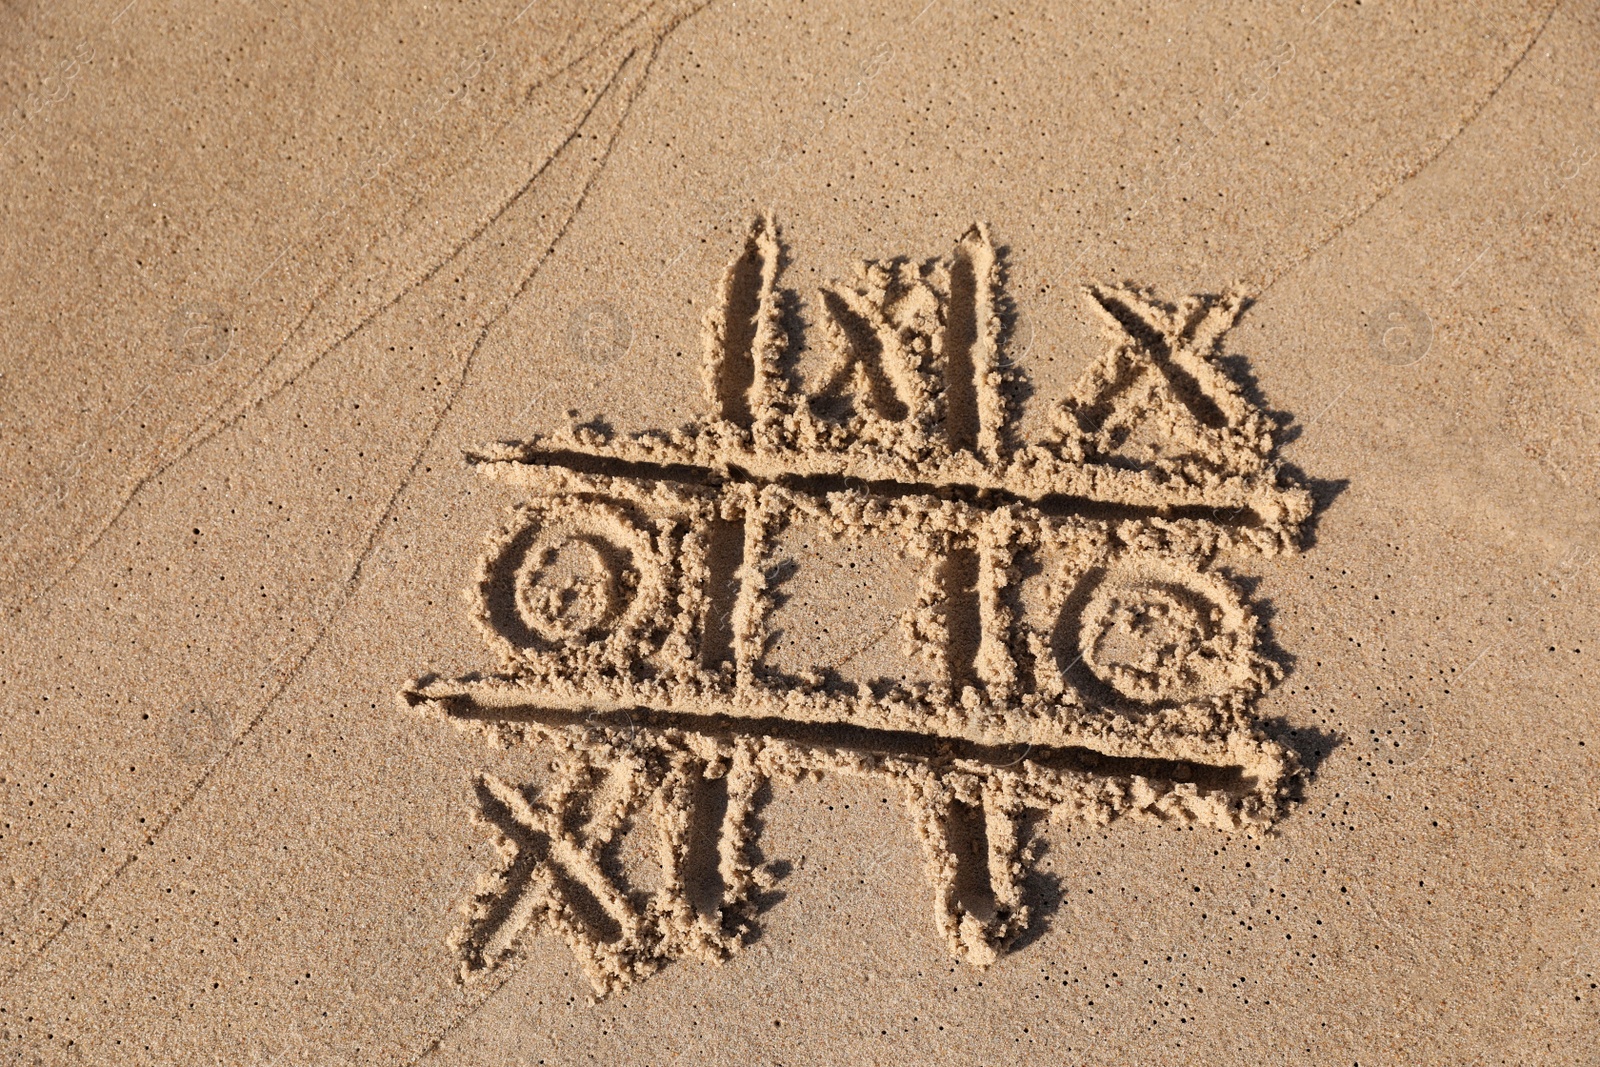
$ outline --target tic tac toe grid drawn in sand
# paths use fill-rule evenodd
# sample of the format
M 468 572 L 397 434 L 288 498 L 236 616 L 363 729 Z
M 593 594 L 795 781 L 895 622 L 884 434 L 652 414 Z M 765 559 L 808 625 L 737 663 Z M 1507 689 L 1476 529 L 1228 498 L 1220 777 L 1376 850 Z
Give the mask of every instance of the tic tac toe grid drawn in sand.
M 1028 819 L 1140 819 L 1238 829 L 1269 825 L 1299 767 L 1293 755 L 1255 729 L 1248 710 L 1280 672 L 1259 650 L 1259 624 L 1239 589 L 1214 567 L 1217 556 L 1292 550 L 1312 507 L 1308 492 L 1287 482 L 1273 459 L 1274 426 L 1216 366 L 1215 348 L 1242 308 L 1240 295 L 1185 298 L 1173 308 L 1132 287 L 1090 286 L 1086 296 L 1103 314 L 1114 345 L 1057 408 L 1051 440 L 1016 440 L 1000 261 L 986 228 L 974 227 L 940 260 L 862 263 L 852 280 L 823 289 L 817 308 L 831 369 L 808 396 L 798 385 L 778 230 L 763 217 L 728 270 L 706 323 L 705 382 L 715 415 L 678 430 L 619 438 L 589 427 L 470 453 L 475 469 L 522 497 L 491 542 L 471 596 L 475 620 L 499 658 L 499 674 L 413 681 L 401 703 L 506 745 L 534 746 L 554 757 L 555 779 L 541 789 L 484 774 L 475 782 L 481 820 L 498 840 L 501 860 L 472 894 L 453 940 L 464 978 L 501 965 L 538 929 L 565 937 L 600 995 L 684 955 L 720 960 L 736 951 L 756 920 L 755 897 L 771 876 L 752 859 L 755 798 L 771 777 L 854 775 L 880 780 L 901 794 L 925 853 L 936 926 L 957 958 L 986 966 L 1027 926 Z M 810 663 L 774 620 L 810 602 L 792 594 L 827 549 L 908 570 L 912 590 L 879 637 L 878 676 L 848 676 L 844 658 Z M 661 883 L 646 893 L 624 882 L 619 847 L 652 836 Z

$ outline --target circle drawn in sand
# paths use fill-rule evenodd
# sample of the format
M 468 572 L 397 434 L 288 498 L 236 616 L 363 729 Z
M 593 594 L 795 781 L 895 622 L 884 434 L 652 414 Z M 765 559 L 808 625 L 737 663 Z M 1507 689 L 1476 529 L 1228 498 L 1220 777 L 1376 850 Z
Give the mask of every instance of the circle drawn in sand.
M 529 628 L 545 640 L 559 644 L 588 640 L 596 634 L 614 614 L 618 597 L 619 576 L 605 549 L 594 537 L 554 530 L 534 543 L 515 575 L 515 596 L 518 612 Z
M 1122 575 L 1114 571 L 1096 588 L 1083 613 L 1079 638 L 1083 664 L 1099 679 L 1124 697 L 1141 702 L 1184 701 L 1219 695 L 1248 684 L 1254 673 L 1253 632 L 1244 609 L 1230 589 L 1199 574 L 1168 577 L 1141 573 Z
M 652 637 L 670 615 L 666 607 L 668 561 L 657 552 L 650 537 L 612 501 L 537 501 L 513 508 L 513 520 L 492 543 L 478 582 L 479 619 L 491 644 L 519 662 L 549 664 L 571 655 L 602 655 L 634 659 L 649 652 Z
M 1414 364 L 1424 358 L 1431 346 L 1433 327 L 1430 317 L 1413 303 L 1405 300 L 1395 300 L 1371 313 L 1367 325 L 1370 348 L 1375 358 L 1390 365 L 1403 366 Z
M 163 724 L 163 739 L 169 752 L 181 762 L 205 765 L 222 753 L 233 738 L 233 723 L 231 714 L 224 709 L 201 702 L 178 706 L 169 713 Z
M 217 362 L 226 356 L 231 347 L 233 328 L 230 314 L 219 305 L 211 302 L 189 302 L 176 309 L 169 318 L 167 326 L 169 343 L 174 351 L 193 364 L 208 364 Z
M 632 335 L 631 324 L 625 313 L 614 304 L 604 301 L 589 301 L 575 309 L 569 319 L 567 333 L 567 346 L 570 353 L 591 364 L 611 362 L 621 358 L 629 350 Z

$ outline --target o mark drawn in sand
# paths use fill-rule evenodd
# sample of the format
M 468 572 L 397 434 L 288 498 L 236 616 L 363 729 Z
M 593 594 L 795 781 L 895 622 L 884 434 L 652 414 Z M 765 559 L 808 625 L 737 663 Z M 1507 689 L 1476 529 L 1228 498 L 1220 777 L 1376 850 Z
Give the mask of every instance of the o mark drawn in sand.
M 773 874 L 754 859 L 755 812 L 768 780 L 845 774 L 880 780 L 901 794 L 924 850 L 936 928 L 956 957 L 982 967 L 1001 956 L 1029 924 L 1027 819 L 1134 819 L 1235 830 L 1266 827 L 1282 810 L 1300 763 L 1257 728 L 1249 710 L 1281 673 L 1260 651 L 1260 625 L 1246 598 L 1213 562 L 1294 550 L 1313 503 L 1274 461 L 1276 427 L 1216 365 L 1217 343 L 1244 307 L 1240 294 L 1186 298 L 1171 306 L 1131 286 L 1089 285 L 1084 294 L 1103 316 L 1112 347 L 1055 408 L 1049 440 L 1017 440 L 1014 314 L 1003 289 L 1003 267 L 986 227 L 974 226 L 939 259 L 870 261 L 819 294 L 823 343 L 832 362 L 819 387 L 802 388 L 784 312 L 795 296 L 779 286 L 785 255 L 774 221 L 753 223 L 705 322 L 704 382 L 713 415 L 673 431 L 620 438 L 589 427 L 471 452 L 477 472 L 521 496 L 489 543 L 473 592 L 475 621 L 499 661 L 496 674 L 410 682 L 401 704 L 508 746 L 533 746 L 552 757 L 555 779 L 541 788 L 480 774 L 477 817 L 498 842 L 501 860 L 471 894 L 452 940 L 464 981 L 514 958 L 524 937 L 541 929 L 566 938 L 600 996 L 683 956 L 720 960 L 737 951 L 759 916 L 756 898 Z M 842 678 L 843 662 L 798 665 L 774 618 L 805 571 L 779 544 L 801 530 L 817 545 L 907 567 L 918 576 L 883 636 L 849 645 L 853 669 L 880 662 L 894 633 L 907 669 L 892 676 Z M 654 836 L 661 883 L 648 893 L 627 884 L 617 852 L 628 835 Z

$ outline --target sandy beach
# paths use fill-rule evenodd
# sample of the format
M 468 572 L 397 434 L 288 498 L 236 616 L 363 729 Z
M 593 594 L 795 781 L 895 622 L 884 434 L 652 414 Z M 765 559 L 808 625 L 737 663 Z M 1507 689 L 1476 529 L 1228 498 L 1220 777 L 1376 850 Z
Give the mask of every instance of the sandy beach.
M 1593 638 L 1600 615 L 1600 14 L 1591 5 L 1328 2 L 1151 6 L 670 2 L 286 7 L 115 0 L 0 10 L 3 541 L 0 594 L 0 1062 L 30 1065 L 1035 1064 L 1590 1064 L 1600 1020 L 1600 768 Z

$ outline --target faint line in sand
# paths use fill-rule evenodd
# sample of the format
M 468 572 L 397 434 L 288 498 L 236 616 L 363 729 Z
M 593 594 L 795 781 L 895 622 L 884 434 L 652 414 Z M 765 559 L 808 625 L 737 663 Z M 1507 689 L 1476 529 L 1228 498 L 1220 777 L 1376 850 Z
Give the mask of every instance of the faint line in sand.
M 606 166 L 667 34 L 684 20 L 679 19 L 656 40 L 639 81 L 625 103 L 603 156 L 596 162 L 575 205 L 543 256 L 537 261 L 497 317 L 483 326 L 461 366 L 458 379 L 383 513 L 369 531 L 367 541 L 328 616 L 306 648 L 294 660 L 260 710 L 232 738 L 227 749 L 204 769 L 179 802 L 149 828 L 142 845 L 130 850 L 126 856 L 31 953 L 0 981 L 0 987 L 7 986 L 47 953 L 54 943 L 98 902 L 111 885 L 166 833 L 167 828 L 203 791 L 257 729 L 317 649 L 359 583 L 365 565 L 404 492 L 419 469 L 469 375 L 471 367 L 487 333 L 527 289 L 581 211 L 592 188 Z M 611 81 L 613 87 L 638 51 L 631 51 Z
M 495 57 L 491 42 L 484 39 L 456 58 L 456 65 L 463 68 L 430 88 L 399 122 L 404 134 L 397 142 L 383 141 L 368 155 L 360 172 L 363 176 L 352 185 L 348 170 L 331 198 L 322 198 L 321 204 L 333 198 L 335 205 L 315 216 L 310 226 L 300 228 L 302 235 L 293 239 L 253 278 L 240 295 L 240 300 L 247 296 L 306 236 L 324 233 L 358 201 L 366 189 L 386 172 L 421 134 L 423 125 L 442 113 L 451 101 L 463 99 L 485 65 Z
M 19 613 L 46 596 L 75 572 L 78 566 L 120 520 L 145 486 L 195 451 L 298 382 L 301 377 L 411 293 L 434 278 L 527 191 L 574 140 L 604 97 L 604 91 L 597 95 L 564 140 L 525 183 L 486 222 L 448 252 L 421 276 L 372 312 L 286 378 L 208 431 L 204 430 L 208 423 L 220 417 L 223 410 L 262 381 L 316 310 L 327 290 L 317 296 L 269 359 L 238 389 L 211 407 L 189 439 L 169 461 L 158 462 L 138 478 L 84 547 L 73 555 L 62 572 L 46 582 L 44 587 L 16 609 Z
M 1255 294 L 1257 301 L 1270 289 L 1321 251 L 1447 152 L 1465 131 L 1474 124 L 1526 60 L 1560 8 L 1560 2 L 1551 3 L 1544 17 L 1530 35 L 1523 49 L 1483 99 L 1465 115 L 1455 131 L 1434 151 L 1384 189 L 1374 195 L 1365 205 L 1355 209 L 1333 224 L 1324 236 L 1316 238 L 1262 284 Z
M 349 333 L 339 338 L 278 386 L 208 433 L 200 433 L 209 422 L 218 417 L 222 411 L 262 380 L 300 330 L 318 309 L 325 292 L 317 295 L 268 360 L 240 387 L 214 405 L 191 432 L 190 438 L 168 462 L 159 462 L 139 477 L 84 547 L 70 559 L 61 573 L 47 581 L 44 588 L 17 607 L 17 612 L 21 612 L 47 595 L 57 586 L 71 576 L 81 562 L 116 524 L 146 485 L 219 434 L 296 382 L 299 377 L 320 363 L 321 359 L 342 345 L 369 322 L 387 310 L 411 291 L 428 281 L 480 233 L 480 229 L 450 252 L 417 282 L 405 288 L 393 301 L 378 308 Z M 530 92 L 589 58 L 645 17 L 651 9 L 647 8 L 616 29 L 606 34 L 590 49 L 582 53 L 535 85 Z M 562 142 L 534 175 L 529 184 L 538 179 L 546 168 L 574 138 L 572 133 Z M 598 103 L 598 98 L 579 120 L 575 129 L 580 129 Z
M 876 645 L 895 628 L 901 624 L 901 620 L 897 617 L 871 637 L 862 645 L 840 660 L 834 665 L 834 669 L 841 669 Z

